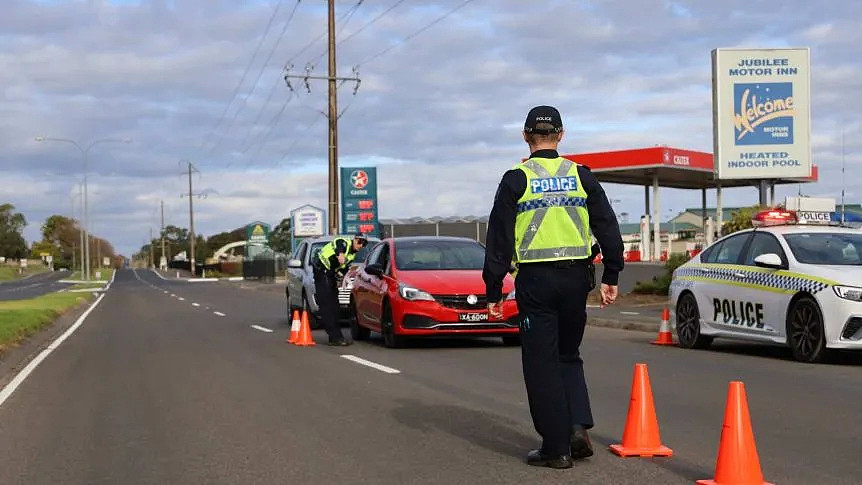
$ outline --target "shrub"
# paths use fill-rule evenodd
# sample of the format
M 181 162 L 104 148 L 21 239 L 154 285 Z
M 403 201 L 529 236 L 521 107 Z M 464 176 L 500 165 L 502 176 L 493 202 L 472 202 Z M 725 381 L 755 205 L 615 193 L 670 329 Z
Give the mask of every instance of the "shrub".
M 647 282 L 636 282 L 633 292 L 639 294 L 668 295 L 673 273 L 678 267 L 688 261 L 687 255 L 683 253 L 670 254 L 664 265 L 665 272 L 658 276 Z

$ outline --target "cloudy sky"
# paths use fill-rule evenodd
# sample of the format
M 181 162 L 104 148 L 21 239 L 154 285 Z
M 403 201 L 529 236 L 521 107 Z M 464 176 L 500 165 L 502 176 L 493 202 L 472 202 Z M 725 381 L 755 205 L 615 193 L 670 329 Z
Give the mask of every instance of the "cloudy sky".
M 849 1 L 775 1 L 555 0 L 336 0 L 339 75 L 351 76 L 355 66 L 362 81 L 357 94 L 349 81 L 339 89 L 339 147 L 342 166 L 378 166 L 381 217 L 487 215 L 500 174 L 528 152 L 519 135 L 526 112 L 536 104 L 553 104 L 562 111 L 567 132 L 561 151 L 573 153 L 665 145 L 704 151 L 712 151 L 711 50 L 717 47 L 810 47 L 812 64 L 812 120 L 814 161 L 820 168 L 820 182 L 803 187 L 804 194 L 838 196 L 841 189 L 841 131 L 845 130 L 846 167 L 860 167 L 862 92 L 862 3 Z M 85 146 L 95 140 L 132 138 L 130 143 L 100 143 L 90 150 L 88 185 L 92 229 L 128 256 L 146 242 L 151 228 L 158 233 L 160 201 L 164 200 L 166 223 L 188 227 L 187 180 L 181 160 L 191 160 L 200 170 L 193 183 L 208 198 L 195 201 L 195 230 L 207 236 L 259 219 L 275 224 L 300 204 L 326 205 L 327 93 L 325 81 L 312 81 L 310 95 L 298 81 L 293 93 L 282 80 L 285 64 L 293 64 L 292 74 L 326 75 L 326 3 L 322 0 L 31 1 L 3 0 L 0 21 L 0 202 L 12 201 L 31 223 L 24 236 L 36 240 L 41 222 L 52 213 L 72 214 L 83 169 L 81 154 L 71 144 L 35 142 L 35 135 L 73 139 Z M 638 216 L 643 212 L 643 188 L 607 185 L 616 210 Z M 662 218 L 700 203 L 700 193 L 662 190 Z M 754 188 L 725 191 L 729 204 L 757 203 Z M 847 178 L 848 202 L 862 202 L 862 188 L 856 175 Z M 778 196 L 797 194 L 798 186 L 779 189 Z

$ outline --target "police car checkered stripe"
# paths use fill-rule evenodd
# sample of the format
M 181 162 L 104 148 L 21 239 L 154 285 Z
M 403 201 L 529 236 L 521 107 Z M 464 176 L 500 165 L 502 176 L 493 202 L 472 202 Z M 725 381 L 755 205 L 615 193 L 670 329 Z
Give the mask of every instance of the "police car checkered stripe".
M 699 266 L 678 268 L 676 275 L 681 278 L 694 277 L 712 280 L 725 281 L 731 284 L 737 283 L 748 284 L 783 290 L 789 292 L 803 291 L 814 294 L 830 286 L 830 284 L 801 276 L 753 271 L 736 268 L 723 268 Z M 701 268 L 709 270 L 704 273 Z M 737 275 L 743 274 L 744 278 Z
M 542 208 L 557 207 L 586 207 L 586 199 L 581 197 L 564 197 L 556 196 L 522 202 L 518 204 L 517 209 L 519 213 Z

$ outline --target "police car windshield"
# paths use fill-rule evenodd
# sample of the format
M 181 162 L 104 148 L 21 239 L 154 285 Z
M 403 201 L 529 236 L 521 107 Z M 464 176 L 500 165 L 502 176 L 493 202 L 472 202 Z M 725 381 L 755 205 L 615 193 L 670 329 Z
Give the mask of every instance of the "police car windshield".
M 801 263 L 823 265 L 862 265 L 862 234 L 836 233 L 800 233 L 798 234 L 785 234 L 784 236 L 795 258 Z
M 401 270 L 482 270 L 484 262 L 484 248 L 476 242 L 468 241 L 405 241 L 397 242 L 395 247 L 396 267 Z

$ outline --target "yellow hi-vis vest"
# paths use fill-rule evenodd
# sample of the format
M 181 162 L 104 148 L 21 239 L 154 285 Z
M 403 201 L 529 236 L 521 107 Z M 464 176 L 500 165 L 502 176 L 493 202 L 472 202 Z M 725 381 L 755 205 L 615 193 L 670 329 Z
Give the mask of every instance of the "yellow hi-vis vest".
M 591 237 L 588 211 L 586 207 L 587 194 L 581 185 L 578 173 L 578 165 L 565 158 L 559 157 L 554 159 L 532 158 L 514 167 L 526 173 L 527 188 L 518 201 L 515 229 L 515 261 L 522 263 L 588 258 L 591 252 L 590 243 Z
M 350 239 L 342 237 L 337 237 L 322 247 L 318 254 L 318 257 L 326 270 L 330 270 L 330 258 L 336 254 L 335 247 L 338 241 L 344 241 L 346 244 L 347 250 L 344 254 L 345 256 L 345 260 L 344 264 L 340 265 L 336 270 L 346 267 L 355 259 L 356 254 L 350 250 L 352 243 Z

